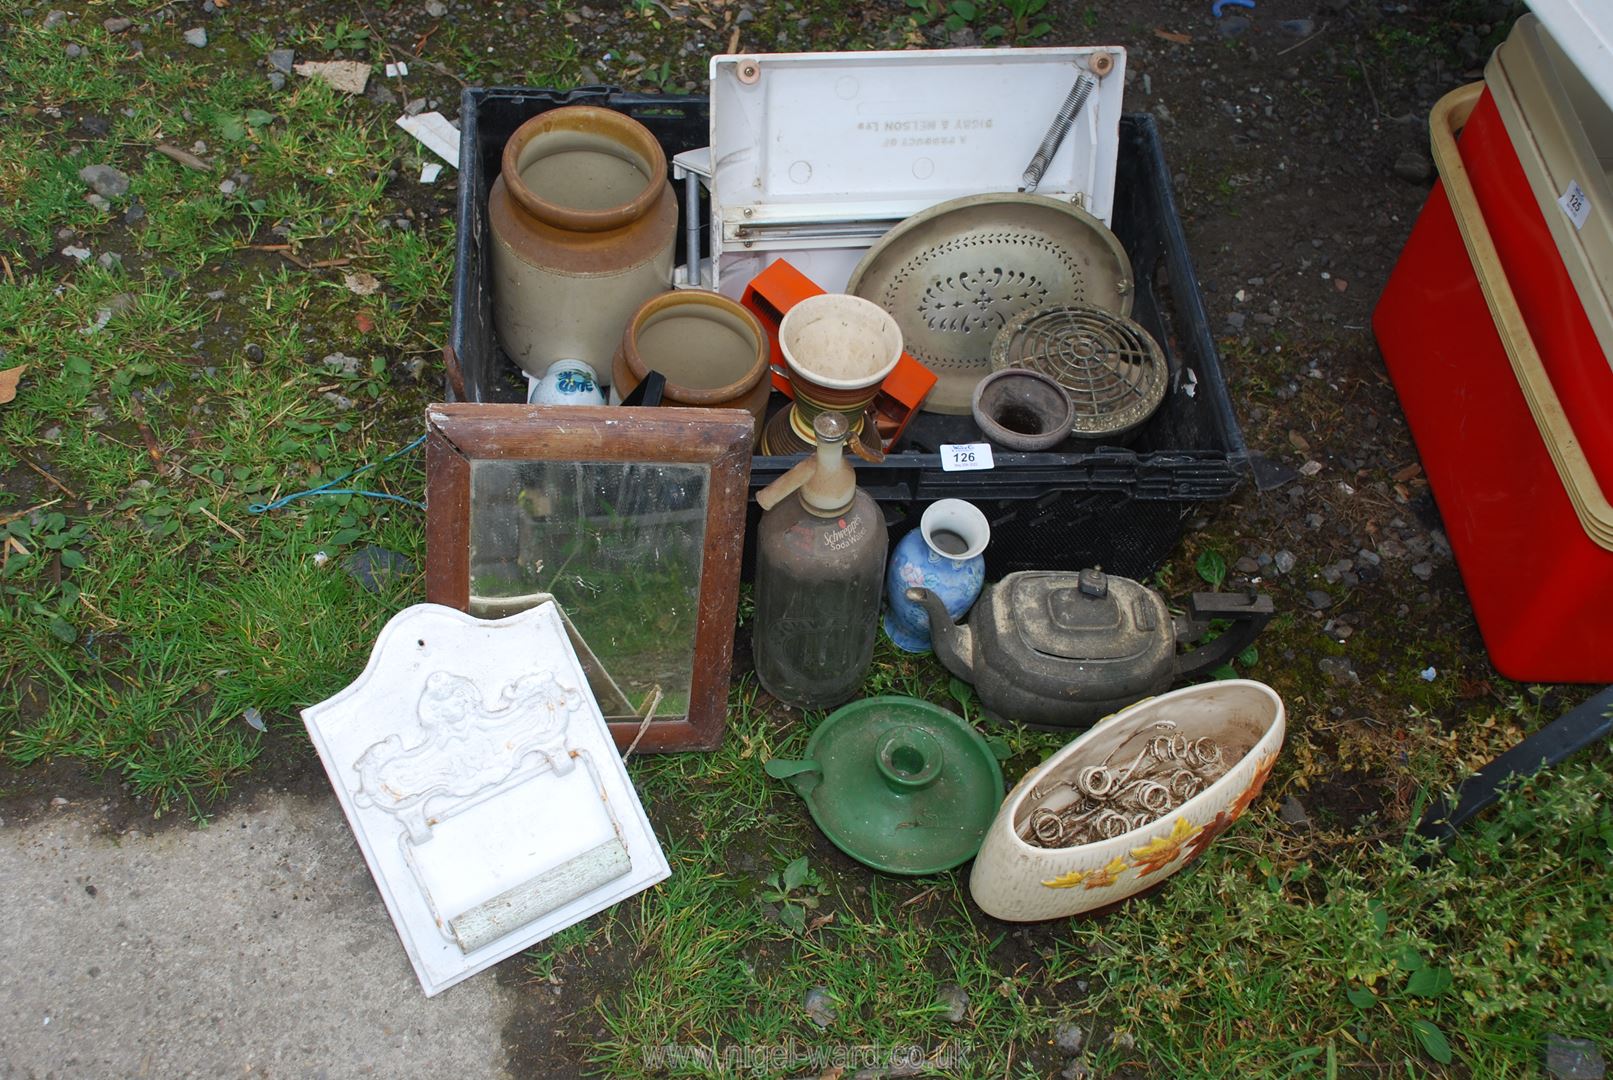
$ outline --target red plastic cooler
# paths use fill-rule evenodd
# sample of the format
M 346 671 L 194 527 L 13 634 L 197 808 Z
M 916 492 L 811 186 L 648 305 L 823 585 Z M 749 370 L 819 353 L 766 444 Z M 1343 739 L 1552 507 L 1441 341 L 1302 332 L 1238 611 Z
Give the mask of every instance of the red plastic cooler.
M 1613 680 L 1613 510 L 1604 494 L 1604 478 L 1613 478 L 1613 371 L 1599 342 L 1584 292 L 1575 288 L 1556 244 L 1541 247 L 1539 235 L 1552 236 L 1492 100 L 1477 83 L 1446 95 L 1431 114 L 1432 143 L 1440 175 L 1374 312 L 1373 327 L 1407 417 L 1492 660 L 1503 676 L 1526 681 L 1604 682 Z

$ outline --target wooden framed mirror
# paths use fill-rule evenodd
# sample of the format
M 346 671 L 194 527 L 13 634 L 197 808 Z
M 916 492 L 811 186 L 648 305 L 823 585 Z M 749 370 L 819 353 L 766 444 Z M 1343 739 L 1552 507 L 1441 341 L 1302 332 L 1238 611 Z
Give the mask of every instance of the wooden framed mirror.
M 427 599 L 485 618 L 505 617 L 553 597 L 565 615 L 570 636 L 619 748 L 659 751 L 713 749 L 723 736 L 743 543 L 754 420 L 741 410 L 460 404 L 437 404 L 427 409 Z

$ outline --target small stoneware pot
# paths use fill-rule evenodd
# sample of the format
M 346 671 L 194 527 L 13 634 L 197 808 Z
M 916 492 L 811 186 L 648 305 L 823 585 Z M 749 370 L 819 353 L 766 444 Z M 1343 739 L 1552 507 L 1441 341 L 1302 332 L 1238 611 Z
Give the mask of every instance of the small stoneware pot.
M 546 111 L 521 124 L 505 145 L 500 173 L 489 194 L 492 311 L 498 340 L 511 359 L 528 374 L 541 378 L 551 363 L 561 359 L 581 359 L 607 379 L 610 360 L 628 318 L 647 298 L 670 287 L 677 220 L 677 200 L 667 179 L 666 155 L 650 130 L 624 114 L 592 106 L 569 106 Z
M 1261 790 L 1281 747 L 1285 732 L 1285 711 L 1281 699 L 1270 687 L 1252 680 L 1224 680 L 1188 687 L 1139 702 L 1102 721 L 1026 775 L 1009 794 L 988 831 L 970 875 L 970 890 L 977 904 L 989 915 L 1009 921 L 1034 921 L 1066 917 L 1110 905 L 1156 886 L 1189 863 L 1245 812 Z M 1064 847 L 1041 847 L 1023 837 L 1038 811 L 1056 810 L 1077 797 L 1075 786 L 1087 768 L 1106 765 L 1118 775 L 1158 735 L 1214 739 L 1224 755 L 1227 771 L 1197 795 L 1144 825 L 1111 838 Z
M 886 578 L 887 609 L 882 624 L 893 643 L 908 653 L 932 652 L 930 624 L 926 608 L 906 595 L 908 588 L 927 588 L 941 600 L 954 621 L 963 617 L 979 596 L 984 586 L 984 551 L 990 540 L 990 525 L 980 509 L 963 500 L 942 499 L 929 506 L 922 515 L 920 526 L 902 538 L 889 556 Z
M 619 404 L 653 369 L 666 378 L 662 401 L 671 405 L 748 410 L 755 417 L 758 441 L 771 384 L 769 376 L 770 341 L 755 315 L 729 298 L 704 290 L 682 290 L 656 295 L 642 304 L 628 322 L 612 361 L 612 401 Z
M 977 425 L 989 440 L 1010 449 L 1032 452 L 1050 449 L 1068 437 L 1074 420 L 1074 407 L 1067 390 L 1048 375 L 1033 370 L 1009 368 L 997 371 L 985 377 L 974 389 L 971 410 Z
M 785 314 L 779 325 L 779 341 L 795 396 L 790 422 L 800 438 L 811 443 L 813 418 L 823 410 L 844 414 L 854 436 L 861 431 L 866 408 L 878 392 L 880 384 L 895 367 L 902 352 L 902 334 L 895 320 L 876 304 L 858 297 L 840 294 L 823 294 L 802 299 Z

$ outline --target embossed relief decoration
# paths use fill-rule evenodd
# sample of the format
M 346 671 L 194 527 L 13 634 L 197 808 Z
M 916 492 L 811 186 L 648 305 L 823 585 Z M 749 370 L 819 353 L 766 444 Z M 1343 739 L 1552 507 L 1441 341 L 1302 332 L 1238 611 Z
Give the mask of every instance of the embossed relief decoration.
M 488 709 L 472 679 L 441 670 L 428 675 L 417 708 L 417 721 L 424 738 L 406 748 L 397 732 L 368 747 L 353 766 L 361 781 L 355 800 L 360 807 L 375 807 L 400 819 L 415 844 L 431 839 L 425 804 L 436 797 L 440 803 L 462 803 L 509 780 L 519 771 L 534 764 L 565 775 L 574 767 L 565 745 L 568 723 L 583 702 L 577 689 L 560 683 L 548 669 L 517 679 L 500 691 L 500 707 Z
M 302 713 L 423 989 L 432 994 L 668 876 L 668 868 L 552 602 L 504 619 L 482 621 L 446 607 L 419 604 L 398 614 L 382 630 L 363 675 L 340 694 Z

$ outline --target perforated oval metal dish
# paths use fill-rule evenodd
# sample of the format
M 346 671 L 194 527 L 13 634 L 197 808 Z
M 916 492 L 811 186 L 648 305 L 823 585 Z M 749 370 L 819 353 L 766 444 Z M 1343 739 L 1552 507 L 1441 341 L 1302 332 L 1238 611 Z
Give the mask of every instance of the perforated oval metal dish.
M 1056 305 L 1024 311 L 1011 319 L 997 335 L 991 353 L 992 371 L 1015 367 L 1036 370 L 1054 379 L 1069 392 L 1076 416 L 1070 433 L 1078 438 L 1117 437 L 1140 426 L 1161 405 L 1167 388 L 1169 373 L 1163 350 L 1146 329 L 1131 319 L 1088 305 Z
M 969 196 L 945 202 L 903 220 L 870 249 L 852 273 L 846 291 L 876 303 L 892 315 L 902 331 L 904 350 L 935 372 L 939 380 L 923 406 L 927 412 L 969 414 L 974 387 L 990 370 L 991 347 L 998 332 L 1020 312 L 1049 305 L 1079 303 L 1129 315 L 1133 300 L 1131 262 L 1116 237 L 1097 218 L 1057 198 L 1012 193 Z

